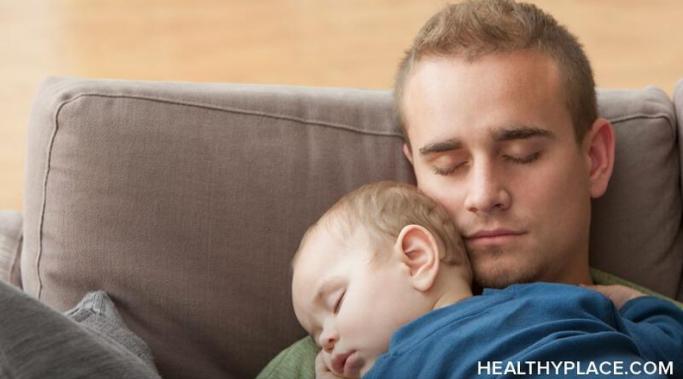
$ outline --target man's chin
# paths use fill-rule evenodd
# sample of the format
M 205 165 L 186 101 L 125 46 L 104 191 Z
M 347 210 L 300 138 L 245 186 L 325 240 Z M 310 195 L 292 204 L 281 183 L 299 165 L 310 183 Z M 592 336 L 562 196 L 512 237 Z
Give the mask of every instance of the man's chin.
M 513 284 L 533 282 L 536 275 L 537 269 L 529 262 L 504 254 L 497 254 L 489 255 L 485 253 L 472 258 L 472 263 L 474 274 L 474 280 L 481 288 L 503 288 Z

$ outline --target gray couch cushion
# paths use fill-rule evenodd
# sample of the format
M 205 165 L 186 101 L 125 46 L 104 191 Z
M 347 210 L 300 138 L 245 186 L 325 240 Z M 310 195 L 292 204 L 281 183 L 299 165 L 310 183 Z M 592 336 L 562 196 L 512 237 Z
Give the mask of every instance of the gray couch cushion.
M 100 335 L 86 332 L 81 326 L 63 315 L 58 313 L 7 283 L 0 282 L 0 359 L 0 377 L 16 379 L 65 379 L 104 378 L 117 379 L 123 378 L 136 379 L 159 379 L 155 370 L 122 345 L 111 339 L 104 338 Z
M 117 311 L 115 304 L 104 290 L 88 292 L 75 307 L 65 312 L 64 315 L 76 322 L 86 331 L 95 337 L 104 345 L 113 350 L 120 350 L 127 356 L 129 361 L 126 365 L 136 365 L 143 364 L 148 366 L 152 371 L 156 372 L 154 361 L 150 349 L 142 339 L 129 330 Z
M 616 156 L 614 172 L 605 195 L 594 201 L 590 243 L 591 263 L 594 267 L 617 275 L 673 298 L 677 295 L 683 261 L 683 241 L 681 233 L 681 200 L 679 150 L 676 122 L 672 103 L 664 92 L 656 88 L 650 87 L 640 90 L 603 90 L 598 93 L 599 111 L 602 116 L 611 120 L 616 130 Z
M 47 80 L 37 97 L 30 123 L 24 211 L 25 231 L 22 270 L 25 290 L 62 311 L 76 303 L 89 288 L 102 288 L 118 300 L 119 310 L 127 325 L 150 345 L 161 375 L 166 378 L 253 378 L 274 354 L 304 335 L 293 314 L 290 302 L 289 261 L 306 227 L 343 194 L 367 182 L 387 179 L 414 182 L 412 170 L 400 151 L 402 140 L 392 118 L 390 92 L 384 91 L 265 86 L 60 79 Z M 679 170 L 677 151 L 672 141 L 672 106 L 654 90 L 600 94 L 601 111 L 615 121 L 619 144 L 614 186 L 596 205 L 592 244 L 594 265 L 671 296 L 678 287 L 682 252 L 679 247 L 680 193 L 677 189 Z M 649 184 L 642 178 L 655 177 Z
M 22 244 L 22 217 L 21 213 L 13 211 L 0 211 L 0 280 L 10 283 L 21 288 L 20 261 L 20 255 Z

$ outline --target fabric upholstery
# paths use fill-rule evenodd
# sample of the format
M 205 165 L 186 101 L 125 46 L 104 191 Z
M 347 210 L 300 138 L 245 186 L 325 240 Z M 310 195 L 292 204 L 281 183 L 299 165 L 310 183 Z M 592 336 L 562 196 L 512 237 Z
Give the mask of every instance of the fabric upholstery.
M 22 263 L 26 291 L 58 309 L 66 309 L 77 302 L 81 293 L 100 288 L 119 300 L 119 309 L 128 327 L 150 344 L 163 378 L 251 378 L 279 350 L 301 335 L 290 306 L 288 263 L 305 229 L 341 195 L 367 182 L 386 179 L 413 180 L 409 163 L 402 158 L 400 137 L 390 118 L 389 95 L 381 91 L 228 85 L 173 84 L 58 79 L 47 81 L 38 97 L 30 127 L 26 204 L 25 246 Z
M 680 155 L 676 122 L 673 106 L 667 95 L 660 89 L 649 87 L 641 90 L 607 90 L 598 92 L 599 114 L 612 122 L 616 132 L 616 147 L 614 172 L 605 195 L 593 202 L 590 249 L 592 266 L 639 284 L 670 297 L 676 297 L 683 265 L 683 237 L 681 223 Z
M 149 348 L 143 340 L 128 329 L 118 312 L 115 304 L 105 291 L 91 291 L 84 295 L 83 299 L 73 308 L 63 314 L 77 323 L 87 332 L 94 336 L 103 345 L 113 350 L 123 350 L 128 361 L 127 365 L 145 365 L 155 372 L 156 370 L 153 357 Z
M 25 291 L 61 311 L 73 306 L 84 292 L 101 288 L 118 300 L 119 310 L 126 324 L 149 344 L 163 378 L 252 378 L 276 353 L 304 335 L 291 310 L 289 261 L 305 229 L 340 196 L 368 182 L 387 179 L 415 183 L 411 168 L 401 153 L 402 140 L 393 118 L 389 91 L 221 84 L 169 83 L 52 78 L 44 83 L 34 103 L 29 130 L 24 209 L 24 242 L 21 265 Z M 591 244 L 593 265 L 672 297 L 678 290 L 681 270 L 679 164 L 672 104 L 658 89 L 600 93 L 600 110 L 616 123 L 618 144 L 614 184 L 603 199 L 596 201 Z
M 22 243 L 22 217 L 21 213 L 14 211 L 0 211 L 0 280 L 14 285 L 21 288 L 20 263 L 20 255 Z
M 135 379 L 160 379 L 155 370 L 121 345 L 98 335 L 91 333 L 72 320 L 41 303 L 19 289 L 4 282 L 0 282 L 0 337 L 0 378 L 17 379 L 76 379 L 87 378 L 118 379 L 122 378 Z
M 673 100 L 674 106 L 677 122 L 677 140 L 679 144 L 682 139 L 683 133 L 683 125 L 681 125 L 683 122 L 683 80 L 680 80 L 675 87 L 673 93 Z M 681 277 L 679 281 L 678 298 L 679 300 L 683 300 L 683 268 L 681 268 Z M 679 161 L 683 163 L 683 149 L 679 148 Z M 680 182 L 681 189 L 681 193 L 683 193 L 683 179 Z M 683 165 L 681 165 L 681 171 L 683 174 Z

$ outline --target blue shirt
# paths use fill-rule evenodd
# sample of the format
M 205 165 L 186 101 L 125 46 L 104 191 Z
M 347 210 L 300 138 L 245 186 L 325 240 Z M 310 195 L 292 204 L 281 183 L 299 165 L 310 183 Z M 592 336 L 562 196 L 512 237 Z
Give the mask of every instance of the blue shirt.
M 563 284 L 534 283 L 514 285 L 501 290 L 485 289 L 482 295 L 468 298 L 446 307 L 435 310 L 403 326 L 392 337 L 388 351 L 380 357 L 363 379 L 382 378 L 400 379 L 463 378 L 543 377 L 547 376 L 587 378 L 664 378 L 664 375 L 646 375 L 643 370 L 653 368 L 650 364 L 643 366 L 643 362 L 654 361 L 673 366 L 673 377 L 683 377 L 683 311 L 669 302 L 649 296 L 637 298 L 627 302 L 618 313 L 610 300 L 596 291 Z

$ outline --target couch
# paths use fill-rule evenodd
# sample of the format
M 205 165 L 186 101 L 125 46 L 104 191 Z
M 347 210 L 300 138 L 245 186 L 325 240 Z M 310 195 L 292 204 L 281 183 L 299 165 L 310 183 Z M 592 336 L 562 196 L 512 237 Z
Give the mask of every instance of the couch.
M 28 131 L 23 210 L 0 212 L 0 280 L 8 281 L 55 310 L 64 311 L 75 305 L 88 291 L 105 290 L 116 304 L 127 326 L 148 343 L 163 378 L 252 378 L 279 351 L 305 335 L 291 309 L 289 261 L 305 229 L 341 195 L 365 183 L 387 179 L 415 183 L 411 168 L 401 153 L 402 138 L 395 122 L 390 91 L 265 85 L 179 83 L 67 78 L 49 78 L 42 84 L 33 104 Z M 590 246 L 592 266 L 683 301 L 683 245 L 680 135 L 683 117 L 683 81 L 675 89 L 673 101 L 658 88 L 598 91 L 600 114 L 614 122 L 617 139 L 615 171 L 606 195 L 594 201 Z

